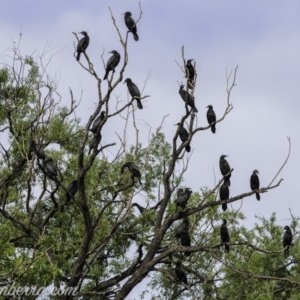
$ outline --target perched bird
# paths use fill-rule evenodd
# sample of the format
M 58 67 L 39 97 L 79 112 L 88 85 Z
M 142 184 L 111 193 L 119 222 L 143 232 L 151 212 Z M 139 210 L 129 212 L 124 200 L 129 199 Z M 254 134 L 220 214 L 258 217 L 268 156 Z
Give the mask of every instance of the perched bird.
M 185 209 L 187 203 L 192 193 L 192 190 L 189 188 L 182 189 L 184 188 L 179 188 L 177 191 L 177 197 L 174 201 L 177 207 L 182 207 L 180 208 Z
M 221 173 L 224 177 L 224 181 L 228 183 L 228 186 L 230 186 L 230 181 L 231 173 L 229 173 L 231 170 L 230 166 L 225 157 L 227 157 L 227 155 L 221 155 L 219 162 L 220 169 Z
M 46 172 L 49 177 L 49 178 L 53 180 L 57 178 L 58 172 L 58 171 L 53 159 L 49 157 L 47 157 L 44 161 L 44 167 Z
M 221 184 L 219 192 L 220 198 L 222 200 L 228 200 L 229 198 L 229 189 L 228 182 L 226 182 L 224 181 L 222 185 Z M 223 203 L 222 206 L 222 210 L 225 211 L 227 210 L 227 203 Z
M 143 106 L 140 99 L 141 97 L 140 91 L 139 90 L 135 83 L 129 78 L 125 79 L 124 83 L 128 84 L 127 85 L 128 90 L 130 95 L 131 95 L 133 101 L 134 98 L 137 102 L 137 106 L 139 109 L 143 109 Z
M 176 239 L 179 239 L 181 237 L 181 233 L 185 231 L 188 231 L 189 229 L 189 220 L 186 216 L 186 218 L 184 218 L 178 227 L 177 227 L 175 231 L 175 235 Z
M 225 219 L 223 219 L 223 222 L 220 228 L 220 234 L 221 240 L 225 247 L 225 251 L 228 252 L 230 251 L 229 245 L 227 244 L 230 240 L 229 233 L 226 223 L 227 225 L 227 220 Z
M 252 190 L 258 190 L 260 186 L 259 176 L 258 178 L 259 171 L 258 170 L 254 170 L 250 178 L 250 186 Z M 260 200 L 260 195 L 257 191 L 256 193 L 256 199 L 259 200 Z
M 100 142 L 102 137 L 100 132 L 96 132 L 93 137 L 89 145 L 89 150 L 88 154 L 90 154 L 93 149 L 96 148 L 97 148 L 97 147 Z
M 131 162 L 126 162 L 122 167 L 121 169 L 121 173 L 122 175 L 126 167 L 130 172 L 131 174 L 131 178 L 134 183 L 134 178 L 137 178 L 140 184 L 142 184 L 141 181 L 141 173 L 137 166 L 133 163 Z
M 124 16 L 125 23 L 128 29 L 133 35 L 135 41 L 138 41 L 139 39 L 137 32 L 136 22 L 134 20 L 131 16 L 132 16 L 131 12 L 126 12 L 125 11 Z
M 174 124 L 181 127 L 179 127 L 179 136 L 182 142 L 183 143 L 187 141 L 189 136 L 189 135 L 188 131 L 182 126 L 179 125 L 181 125 L 180 123 L 176 123 L 178 124 Z M 188 144 L 185 146 L 185 150 L 188 152 L 192 151 L 191 150 L 190 144 Z
M 286 259 L 289 255 L 289 249 L 292 244 L 293 237 L 292 232 L 289 226 L 286 225 L 284 228 L 284 232 L 285 230 L 283 237 L 283 241 L 282 241 L 284 249 L 284 256 Z
M 106 115 L 105 111 L 102 111 L 99 116 L 95 119 L 91 128 L 90 129 L 91 132 L 96 133 L 102 121 L 105 119 L 105 115 Z
M 197 108 L 195 106 L 195 100 L 194 96 L 189 93 L 185 90 L 184 89 L 184 85 L 180 85 L 179 93 L 184 102 L 189 106 L 190 106 L 193 112 L 198 112 Z
M 113 54 L 109 59 L 106 65 L 106 71 L 105 75 L 103 79 L 106 80 L 108 76 L 110 71 L 115 72 L 115 68 L 116 68 L 120 61 L 121 56 L 120 55 L 116 50 L 112 50 L 111 52 L 108 52 Z
M 190 247 L 191 245 L 191 239 L 188 231 L 186 230 L 187 231 L 182 231 L 180 235 L 180 237 L 181 245 L 186 247 Z M 187 251 L 186 250 L 185 255 L 190 256 L 191 254 L 192 253 Z
M 188 61 L 187 59 L 187 62 L 185 66 L 186 77 L 188 80 L 188 87 L 189 89 L 193 89 L 194 87 L 195 82 L 194 81 L 195 73 L 195 69 L 192 63 L 193 59 L 189 59 Z
M 187 278 L 186 274 L 183 270 L 182 268 L 182 264 L 181 261 L 177 261 L 176 263 L 175 274 L 176 272 L 176 276 L 178 280 L 178 281 L 182 282 L 187 285 L 188 284 L 187 282 Z
M 81 31 L 83 32 L 79 32 L 83 35 L 83 38 L 80 39 L 77 45 L 77 56 L 76 58 L 78 62 L 80 59 L 80 57 L 81 53 L 85 52 L 85 51 L 87 48 L 88 47 L 90 38 L 89 37 L 86 31 Z
M 78 190 L 78 182 L 77 180 L 73 180 L 69 185 L 67 188 L 66 197 L 68 203 L 73 197 L 74 197 Z
M 38 159 L 40 159 L 45 160 L 46 158 L 46 154 L 44 150 L 42 145 L 38 144 L 33 140 L 31 140 L 30 147 L 30 151 L 33 151 L 36 155 Z
M 207 112 L 207 120 L 211 127 L 212 134 L 213 133 L 217 132 L 216 131 L 216 123 L 215 125 L 216 119 L 216 115 L 213 109 L 213 107 L 214 106 L 210 105 L 206 107 L 208 108 Z

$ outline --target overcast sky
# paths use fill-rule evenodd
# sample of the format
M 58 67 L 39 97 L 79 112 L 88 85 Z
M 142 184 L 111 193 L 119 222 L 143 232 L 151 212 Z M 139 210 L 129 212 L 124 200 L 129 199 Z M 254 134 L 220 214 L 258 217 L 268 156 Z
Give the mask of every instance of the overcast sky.
M 300 82 L 300 2 L 296 0 L 241 1 L 235 0 L 218 1 L 214 0 L 164 1 L 151 0 L 141 2 L 143 14 L 138 26 L 139 42 L 129 38 L 130 61 L 124 78 L 130 77 L 141 89 L 148 77 L 144 93 L 151 96 L 144 101 L 144 110 L 136 113 L 139 125 L 145 134 L 150 130 L 145 124 L 150 124 L 154 130 L 160 123 L 163 116 L 169 114 L 163 127 L 170 142 L 176 129 L 175 125 L 184 113 L 184 105 L 178 94 L 178 83 L 185 79 L 175 61 L 181 62 L 181 47 L 185 46 L 186 58 L 196 59 L 198 78 L 196 90 L 197 122 L 199 126 L 206 125 L 206 105 L 213 104 L 217 116 L 223 113 L 226 103 L 226 71 L 238 66 L 237 85 L 233 92 L 231 100 L 234 108 L 226 120 L 217 125 L 217 131 L 214 136 L 210 131 L 200 132 L 192 141 L 193 152 L 189 169 L 185 177 L 185 184 L 197 191 L 203 186 L 214 187 L 214 172 L 219 180 L 219 156 L 227 153 L 229 163 L 234 170 L 230 192 L 232 196 L 250 190 L 249 179 L 253 169 L 259 169 L 261 186 L 267 186 L 285 159 L 288 151 L 287 135 L 292 139 L 292 151 L 290 160 L 278 178 L 285 178 L 280 187 L 261 195 L 261 201 L 257 203 L 255 196 L 243 200 L 242 210 L 247 216 L 246 224 L 250 226 L 255 222 L 254 215 L 269 217 L 273 211 L 277 213 L 279 223 L 283 226 L 290 223 L 289 207 L 295 216 L 299 216 L 299 185 L 300 151 L 299 135 L 300 123 L 299 115 L 300 109 L 299 93 Z M 87 30 L 91 39 L 87 52 L 99 73 L 104 75 L 103 66 L 100 56 L 104 50 L 104 61 L 111 55 L 106 52 L 115 49 L 121 51 L 118 36 L 112 24 L 108 7 L 110 6 L 123 36 L 126 32 L 122 13 L 130 11 L 136 20 L 139 14 L 139 5 L 137 1 L 67 0 L 60 1 L 30 0 L 0 0 L 0 54 L 1 62 L 8 61 L 8 50 L 22 31 L 21 51 L 25 54 L 46 52 L 54 55 L 49 70 L 59 81 L 59 90 L 66 100 L 70 86 L 78 99 L 82 90 L 83 92 L 79 115 L 84 123 L 94 110 L 97 101 L 95 81 L 79 66 L 74 57 L 74 37 L 72 33 Z M 127 88 L 122 85 L 116 91 L 116 95 L 126 102 Z M 112 143 L 114 137 L 106 128 L 102 140 Z M 118 128 L 118 124 L 109 124 L 109 129 L 113 132 Z M 237 202 L 230 209 L 239 208 L 241 204 Z

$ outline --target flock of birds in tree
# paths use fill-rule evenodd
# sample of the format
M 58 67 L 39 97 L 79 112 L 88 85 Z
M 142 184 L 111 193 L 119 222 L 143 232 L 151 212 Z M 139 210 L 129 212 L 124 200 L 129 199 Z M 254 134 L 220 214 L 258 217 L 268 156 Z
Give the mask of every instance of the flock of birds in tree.
M 196 72 L 193 63 L 193 59 L 188 59 L 185 65 L 185 70 L 187 81 L 187 88 L 182 84 L 180 85 L 179 94 L 192 113 L 197 113 L 198 111 L 195 105 L 195 98 L 189 91 L 195 89 L 195 78 Z M 221 155 L 219 162 L 220 171 L 223 176 L 223 182 L 219 189 L 219 194 L 223 211 L 227 211 L 227 201 L 229 198 L 230 179 L 232 171 L 228 162 L 226 159 L 227 155 Z M 103 110 L 95 120 L 90 130 L 94 135 L 89 146 L 89 154 L 96 149 L 101 140 L 101 129 L 106 116 Z M 181 224 L 175 229 L 175 239 L 180 240 L 181 246 L 191 247 L 191 239 L 189 233 L 189 229 L 190 223 L 188 217 L 183 217 Z M 56 178 L 58 172 L 52 159 L 47 157 L 41 148 L 37 148 L 37 144 L 33 146 L 36 155 L 44 161 L 44 168 L 50 179 Z M 103 80 L 107 80 L 111 71 L 113 74 L 121 59 L 119 52 L 113 49 L 110 53 L 112 54 L 106 64 Z M 184 210 L 192 193 L 191 188 L 179 188 L 174 202 L 177 208 Z M 128 91 L 133 100 L 136 100 L 138 109 L 143 109 L 141 98 L 141 94 L 136 84 L 129 78 L 124 81 L 127 85 Z M 227 220 L 225 218 L 220 227 L 220 238 L 227 254 L 230 250 L 229 244 L 230 240 L 229 231 L 227 227 Z M 126 162 L 121 169 L 121 174 L 123 174 L 126 167 L 131 174 L 131 180 L 134 183 L 136 177 L 141 185 L 141 173 L 138 167 L 132 162 Z M 136 23 L 132 17 L 131 12 L 125 12 L 124 17 L 125 23 L 128 29 L 132 34 L 135 41 L 139 40 Z M 285 226 L 283 239 L 284 255 L 287 259 L 289 255 L 289 248 L 292 244 L 293 235 L 289 226 Z M 81 53 L 85 53 L 90 41 L 90 39 L 86 31 L 82 31 L 83 38 L 79 40 L 76 51 L 77 51 L 76 60 L 80 60 Z M 187 152 L 191 152 L 191 146 L 187 142 L 189 138 L 189 133 L 182 123 L 177 123 L 179 137 L 182 143 L 186 143 L 185 148 Z M 254 170 L 250 178 L 250 184 L 251 190 L 255 191 L 256 199 L 260 201 L 260 195 L 258 191 L 260 186 L 259 175 L 258 170 Z M 216 134 L 216 123 L 217 119 L 212 105 L 208 105 L 206 117 L 212 133 Z M 175 272 L 177 279 L 187 285 L 187 276 L 182 266 L 182 263 L 179 259 L 176 263 Z M 75 195 L 78 190 L 78 181 L 72 181 L 67 190 L 67 199 L 69 200 Z M 134 204 L 143 213 L 146 209 L 136 203 Z M 190 256 L 192 252 L 186 251 L 185 255 Z

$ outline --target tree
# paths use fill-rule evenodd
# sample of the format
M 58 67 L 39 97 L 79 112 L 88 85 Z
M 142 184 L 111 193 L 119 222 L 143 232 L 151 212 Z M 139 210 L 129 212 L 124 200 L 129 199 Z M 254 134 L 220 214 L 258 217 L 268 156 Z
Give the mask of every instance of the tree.
M 137 110 L 137 97 L 130 96 L 125 104 L 112 94 L 117 88 L 127 88 L 122 84 L 129 59 L 128 44 L 133 40 L 129 31 L 123 36 L 111 12 L 112 21 L 118 33 L 122 50 L 120 63 L 108 76 L 107 81 L 103 81 L 104 68 L 99 72 L 85 50 L 81 54 L 81 58 L 77 63 L 75 50 L 74 61 L 94 78 L 99 97 L 94 112 L 84 125 L 76 117 L 77 103 L 71 89 L 69 107 L 58 105 L 61 99 L 55 82 L 51 80 L 44 65 L 30 56 L 23 57 L 18 48 L 13 49 L 12 65 L 0 69 L 0 122 L 2 139 L 1 144 L 0 187 L 1 199 L 0 218 L 1 242 L 0 261 L 1 265 L 0 278 L 3 286 L 29 286 L 45 287 L 51 285 L 64 290 L 75 287 L 78 297 L 90 299 L 124 299 L 138 284 L 151 274 L 150 285 L 160 292 L 155 299 L 227 299 L 233 297 L 251 299 L 283 298 L 290 299 L 297 296 L 299 269 L 298 263 L 299 249 L 296 244 L 292 249 L 294 259 L 284 261 L 281 239 L 282 233 L 274 216 L 269 220 L 264 219 L 251 230 L 240 226 L 238 221 L 245 217 L 238 211 L 221 211 L 220 206 L 225 203 L 229 204 L 254 195 L 258 190 L 252 190 L 225 200 L 219 200 L 218 191 L 225 178 L 221 176 L 215 186 L 197 191 L 185 185 L 184 176 L 189 166 L 189 155 L 185 150 L 195 136 L 206 130 L 210 131 L 212 124 L 202 127 L 196 125 L 197 112 L 193 107 L 197 75 L 195 74 L 193 85 L 188 85 L 189 78 L 185 79 L 185 95 L 182 102 L 183 115 L 177 126 L 172 140 L 168 142 L 162 130 L 163 121 L 151 136 L 147 145 L 140 143 L 140 133 L 135 121 Z M 216 120 L 217 125 L 228 117 L 232 109 L 231 94 L 236 84 L 237 66 L 227 77 L 226 110 Z M 119 117 L 124 121 L 124 131 L 117 133 L 112 143 L 102 144 L 102 134 L 108 123 Z M 223 217 L 227 218 L 230 235 L 230 252 L 226 254 L 218 233 Z M 268 186 L 258 189 L 262 194 L 280 186 L 277 173 Z M 175 268 L 181 260 L 182 269 L 187 275 L 187 283 L 180 281 L 176 276 Z M 126 137 L 129 131 L 134 132 L 135 140 L 129 147 Z M 185 75 L 186 58 L 182 47 L 182 81 Z M 292 231 L 299 232 L 299 219 L 293 218 Z M 179 134 L 183 127 L 187 129 L 188 137 L 181 141 Z M 182 239 L 188 234 L 191 240 L 191 247 Z M 64 293 L 64 299 L 73 299 L 74 295 Z M 142 92 L 139 101 L 149 97 Z M 224 177 L 235 173 L 233 168 Z M 141 21 L 142 11 L 136 25 Z

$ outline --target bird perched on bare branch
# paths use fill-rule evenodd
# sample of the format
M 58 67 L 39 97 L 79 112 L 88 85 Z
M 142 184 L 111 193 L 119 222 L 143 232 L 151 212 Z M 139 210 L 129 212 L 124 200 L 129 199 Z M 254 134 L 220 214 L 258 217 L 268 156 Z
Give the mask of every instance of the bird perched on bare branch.
M 229 245 L 226 243 L 230 242 L 230 238 L 229 233 L 227 226 L 227 220 L 225 219 L 223 219 L 223 222 L 220 228 L 220 234 L 221 240 L 225 247 L 225 251 L 228 253 L 230 250 Z
M 228 200 L 229 198 L 229 189 L 228 182 L 226 182 L 224 181 L 222 185 L 221 184 L 219 192 L 220 198 L 222 200 Z M 227 203 L 222 203 L 222 210 L 225 211 L 227 210 Z
M 185 67 L 186 77 L 188 81 L 188 87 L 189 89 L 193 89 L 195 86 L 195 81 L 194 83 L 195 77 L 195 69 L 193 64 L 192 63 L 193 59 L 189 59 L 186 64 Z
M 284 228 L 284 232 L 285 230 L 283 237 L 283 241 L 282 241 L 284 249 L 284 256 L 286 259 L 289 255 L 289 249 L 292 244 L 293 237 L 292 232 L 289 226 L 286 225 Z
M 134 163 L 130 162 L 126 162 L 122 167 L 121 170 L 121 174 L 123 174 L 126 167 L 130 172 L 131 174 L 131 178 L 134 183 L 134 178 L 137 178 L 140 184 L 142 185 L 141 180 L 141 173 L 139 169 Z
M 216 115 L 213 109 L 213 107 L 214 106 L 210 105 L 206 107 L 208 108 L 207 112 L 207 120 L 209 124 L 211 127 L 212 134 L 213 133 L 217 132 L 216 131 Z
M 141 94 L 136 84 L 129 78 L 125 79 L 124 82 L 125 84 L 126 82 L 128 90 L 130 95 L 131 95 L 133 101 L 134 98 L 137 102 L 137 106 L 139 109 L 143 109 L 143 106 L 140 99 L 141 98 Z
M 224 182 L 225 180 L 228 184 L 228 186 L 230 186 L 230 182 L 231 172 L 230 174 L 231 169 L 229 164 L 225 158 L 228 155 L 221 155 L 219 162 L 220 169 L 221 173 L 224 177 Z
M 176 264 L 175 270 L 176 276 L 178 280 L 179 281 L 185 283 L 186 285 L 188 284 L 187 279 L 187 278 L 186 274 L 182 268 L 182 264 L 181 261 L 177 261 Z
M 90 39 L 86 31 L 83 31 L 79 33 L 83 35 L 83 38 L 80 39 L 77 45 L 77 54 L 76 58 L 78 62 L 80 59 L 80 57 L 81 53 L 85 52 L 85 51 L 87 48 L 89 44 Z
M 183 101 L 189 106 L 190 106 L 193 112 L 198 112 L 197 108 L 195 106 L 195 100 L 194 96 L 189 93 L 185 90 L 184 89 L 184 85 L 180 85 L 179 93 Z
M 90 129 L 91 132 L 96 133 L 98 130 L 101 123 L 105 118 L 105 114 L 106 115 L 105 111 L 102 111 L 99 116 L 95 119 L 91 128 Z
M 260 186 L 259 176 L 258 178 L 259 171 L 258 170 L 254 170 L 250 178 L 250 186 L 253 191 L 258 190 Z M 256 193 L 256 199 L 259 200 L 260 200 L 260 195 L 257 191 Z
M 179 136 L 182 142 L 183 143 L 187 141 L 189 136 L 189 134 L 187 130 L 183 127 L 183 124 L 181 127 L 180 124 L 181 126 L 181 123 L 178 123 L 174 125 L 180 126 L 180 127 L 179 128 Z M 185 146 L 185 150 L 188 152 L 192 151 L 191 150 L 190 144 L 188 144 Z
M 184 188 L 186 189 L 180 188 L 177 191 L 177 197 L 174 201 L 177 207 L 182 207 L 180 208 L 185 209 L 187 203 L 192 193 L 192 190 L 189 188 Z
M 125 11 L 124 16 L 125 23 L 128 29 L 133 35 L 135 41 L 138 41 L 139 39 L 137 32 L 137 28 L 136 23 L 132 17 L 132 16 L 131 12 L 126 12 Z
M 108 76 L 110 71 L 115 72 L 115 68 L 116 68 L 120 61 L 121 56 L 120 55 L 116 50 L 112 50 L 111 52 L 108 52 L 113 54 L 109 59 L 106 65 L 106 71 L 105 75 L 103 79 L 106 80 Z

